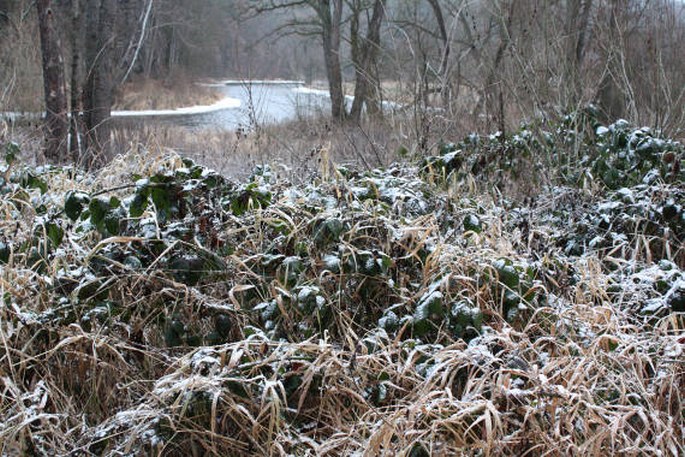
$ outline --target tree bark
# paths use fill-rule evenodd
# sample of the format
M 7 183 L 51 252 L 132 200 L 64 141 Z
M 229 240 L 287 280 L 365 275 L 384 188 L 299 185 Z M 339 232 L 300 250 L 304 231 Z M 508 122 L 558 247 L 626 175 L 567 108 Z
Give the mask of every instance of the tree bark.
M 87 74 L 84 93 L 84 119 L 88 134 L 88 149 L 82 162 L 87 168 L 105 165 L 109 157 L 109 144 L 110 130 L 109 121 L 113 99 L 113 51 L 114 25 L 116 18 L 116 0 L 89 0 L 85 19 L 87 23 L 86 64 Z
M 45 156 L 48 161 L 54 163 L 64 163 L 68 160 L 67 149 L 68 123 L 66 89 L 64 71 L 64 63 L 61 53 L 61 46 L 59 36 L 55 27 L 55 19 L 52 0 L 36 0 L 38 16 L 40 39 L 41 43 L 43 74 L 46 112 L 44 125 L 45 139 Z
M 451 94 L 450 92 L 449 75 L 449 68 L 448 64 L 451 51 L 449 37 L 441 6 L 438 0 L 428 0 L 436 20 L 441 40 L 443 43 L 443 47 L 440 64 L 439 73 L 441 88 L 441 92 L 444 108 L 448 108 L 449 106 Z
M 618 34 L 617 14 L 621 7 L 621 0 L 612 0 L 610 6 L 609 23 L 608 25 L 610 48 L 608 52 L 605 70 L 599 85 L 597 96 L 598 103 L 602 116 L 602 120 L 608 123 L 613 122 L 625 116 L 625 100 L 624 95 L 617 81 L 621 72 L 619 45 L 618 42 L 620 38 Z
M 377 58 L 380 45 L 380 31 L 385 11 L 385 6 L 386 0 L 375 0 L 372 15 L 368 25 L 367 35 L 363 46 L 359 51 L 361 54 L 361 62 L 355 66 L 356 77 L 354 99 L 350 114 L 351 119 L 357 122 L 360 120 L 363 107 L 368 98 L 369 88 L 373 82 L 374 68 Z
M 562 87 L 565 92 L 563 101 L 567 109 L 574 110 L 582 99 L 583 92 L 581 76 L 581 68 L 585 53 L 586 36 L 589 26 L 590 11 L 592 7 L 592 0 L 567 0 L 565 29 L 566 42 L 566 53 L 564 77 Z
M 81 22 L 82 0 L 73 0 L 72 11 L 72 34 L 71 51 L 72 55 L 71 72 L 70 105 L 71 109 L 70 128 L 70 153 L 73 160 L 81 156 L 82 133 L 81 124 L 82 99 L 81 94 L 82 88 L 81 69 L 83 38 L 81 31 Z
M 331 100 L 331 114 L 334 119 L 341 120 L 346 117 L 346 113 L 344 95 L 342 85 L 342 73 L 340 59 L 341 29 L 343 4 L 342 0 L 317 0 L 314 5 L 321 22 L 324 59 L 329 85 L 329 93 Z

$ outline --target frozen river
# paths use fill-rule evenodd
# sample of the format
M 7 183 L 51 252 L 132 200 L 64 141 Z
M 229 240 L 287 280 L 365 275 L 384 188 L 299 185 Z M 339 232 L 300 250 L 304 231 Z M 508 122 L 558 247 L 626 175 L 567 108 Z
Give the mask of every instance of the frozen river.
M 176 109 L 133 111 L 111 111 L 115 125 L 123 126 L 151 122 L 196 129 L 203 129 L 207 128 L 233 131 L 239 129 L 251 130 L 258 126 L 300 119 L 314 116 L 330 114 L 330 100 L 328 91 L 308 87 L 301 81 L 265 80 L 228 80 L 207 85 L 221 92 L 225 97 L 212 105 L 183 107 Z M 0 119 L 19 120 L 26 119 L 31 120 L 40 118 L 43 113 L 7 112 L 0 112 Z M 397 103 L 383 101 L 383 107 L 390 110 L 401 108 Z M 347 103 L 351 104 L 353 97 L 346 96 Z
M 123 120 L 139 120 L 148 119 L 191 128 L 216 128 L 230 130 L 241 128 L 250 129 L 260 125 L 278 123 L 328 112 L 330 104 L 327 91 L 306 88 L 303 82 L 293 81 L 224 81 L 210 85 L 222 92 L 225 98 L 213 105 L 191 107 L 174 110 L 150 111 L 123 111 L 113 112 L 114 117 Z

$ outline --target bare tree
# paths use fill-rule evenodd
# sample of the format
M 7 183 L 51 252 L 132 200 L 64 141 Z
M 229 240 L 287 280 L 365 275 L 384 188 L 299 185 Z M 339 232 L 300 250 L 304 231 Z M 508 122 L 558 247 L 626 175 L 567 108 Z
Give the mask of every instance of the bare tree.
M 350 113 L 350 118 L 357 122 L 360 120 L 363 107 L 367 102 L 369 93 L 369 88 L 378 86 L 379 82 L 374 76 L 374 68 L 376 64 L 378 53 L 381 45 L 380 40 L 380 32 L 386 6 L 386 0 L 375 0 L 372 15 L 368 23 L 367 30 L 367 34 L 360 47 L 360 38 L 353 33 L 350 40 L 356 45 L 352 46 L 353 52 L 353 62 L 355 65 L 355 74 L 356 76 L 354 98 Z M 358 14 L 358 9 L 354 14 Z M 356 31 L 358 34 L 358 26 Z
M 342 0 L 311 0 L 307 3 L 313 7 L 320 21 L 321 27 L 321 36 L 322 40 L 325 64 L 329 87 L 329 93 L 331 101 L 331 114 L 334 119 L 344 119 L 346 116 L 346 111 L 342 83 L 343 79 L 340 58 L 341 32 L 343 8 L 343 4 Z
M 86 71 L 84 94 L 84 118 L 86 127 L 88 131 L 88 150 L 81 162 L 88 167 L 102 165 L 107 161 L 110 130 L 109 121 L 113 99 L 113 70 L 114 25 L 116 18 L 117 0 L 101 0 L 99 1 L 88 1 L 85 16 L 87 34 L 85 67 Z
M 585 57 L 587 40 L 589 31 L 590 19 L 590 13 L 592 9 L 593 0 L 567 0 L 566 5 L 565 37 L 566 41 L 565 64 L 565 70 L 561 84 L 565 94 L 565 104 L 567 108 L 574 109 L 578 103 L 582 101 L 582 83 L 581 68 Z
M 504 74 L 502 67 L 505 59 L 505 53 L 509 47 L 512 41 L 512 22 L 515 12 L 516 0 L 510 0 L 507 5 L 505 1 L 500 4 L 501 10 L 497 17 L 499 34 L 499 39 L 494 57 L 491 63 L 483 88 L 483 98 L 485 105 L 486 117 L 497 119 L 499 130 L 504 133 L 506 130 L 505 110 L 504 101 L 505 97 L 504 90 L 505 81 Z
M 252 8 L 259 14 L 287 9 L 295 11 L 304 8 L 309 8 L 315 15 L 314 20 L 294 20 L 287 25 L 296 29 L 301 29 L 300 33 L 311 34 L 312 28 L 315 34 L 320 37 L 322 46 L 331 103 L 331 114 L 334 119 L 343 120 L 347 114 L 343 89 L 343 78 L 341 62 L 341 50 L 343 15 L 343 0 L 266 0 L 264 1 L 256 1 Z
M 621 47 L 619 42 L 620 36 L 618 23 L 619 17 L 619 11 L 622 7 L 622 0 L 610 0 L 609 5 L 609 11 L 607 23 L 607 28 L 609 35 L 609 46 L 607 53 L 605 68 L 598 88 L 597 97 L 598 102 L 605 119 L 609 121 L 624 117 L 625 111 L 625 99 L 619 83 L 622 77 L 622 66 L 621 62 L 622 56 Z
M 66 89 L 64 71 L 64 61 L 61 54 L 61 46 L 60 39 L 55 26 L 55 14 L 51 0 L 37 0 L 36 4 L 38 15 L 42 56 L 46 113 L 44 126 L 45 136 L 45 156 L 52 163 L 63 163 L 67 161 L 67 144 L 68 126 Z
M 447 28 L 442 7 L 439 0 L 427 0 L 430 5 L 434 15 L 436 23 L 442 43 L 442 50 L 440 58 L 440 64 L 438 74 L 440 80 L 441 92 L 443 100 L 443 105 L 446 109 L 449 104 L 451 94 L 449 80 L 449 61 L 451 49 L 450 39 Z
M 72 6 L 71 19 L 72 23 L 71 38 L 71 73 L 70 102 L 71 113 L 70 124 L 70 151 L 72 158 L 77 158 L 81 156 L 82 136 L 81 113 L 83 108 L 82 101 L 82 79 L 81 75 L 82 57 L 83 37 L 81 24 L 82 4 L 82 0 L 72 0 Z
M 131 60 L 127 64 L 126 70 L 121 80 L 122 85 L 128 79 L 136 63 L 146 35 L 148 31 L 148 26 L 151 15 L 153 3 L 153 0 L 147 0 L 147 5 L 141 18 L 141 28 L 139 36 L 135 44 L 132 43 L 128 48 L 125 55 L 131 54 L 130 59 L 123 60 L 126 64 L 126 60 Z
M 372 89 L 376 89 L 379 85 L 376 68 L 381 44 L 380 33 L 386 10 L 387 0 L 374 0 L 370 2 L 358 0 L 277 0 L 257 1 L 254 10 L 260 13 L 288 9 L 295 11 L 308 7 L 314 14 L 314 19 L 295 19 L 288 25 L 310 35 L 313 29 L 321 40 L 331 103 L 331 114 L 334 119 L 342 120 L 348 116 L 345 106 L 345 98 L 343 90 L 343 80 L 342 61 L 343 25 L 349 21 L 350 26 L 348 38 L 351 60 L 355 73 L 355 84 L 354 99 L 349 116 L 353 120 L 359 120 L 364 107 L 367 103 Z M 362 26 L 361 15 L 372 11 L 367 20 L 365 30 Z

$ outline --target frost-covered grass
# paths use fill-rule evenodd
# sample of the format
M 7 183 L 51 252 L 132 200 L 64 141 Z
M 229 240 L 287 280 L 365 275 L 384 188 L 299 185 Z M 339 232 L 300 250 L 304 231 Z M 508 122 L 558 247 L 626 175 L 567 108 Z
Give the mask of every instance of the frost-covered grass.
M 600 138 L 587 146 L 588 157 L 572 175 L 565 169 L 554 184 L 521 182 L 521 190 L 537 185 L 535 198 L 516 199 L 513 192 L 478 190 L 507 180 L 526 179 L 530 162 L 551 162 L 549 152 L 521 131 L 504 142 L 470 138 L 467 143 L 446 147 L 424 162 L 361 172 L 324 161 L 319 171 L 292 184 L 263 166 L 238 183 L 173 154 L 159 157 L 142 149 L 119 158 L 95 175 L 71 169 L 26 168 L 13 164 L 1 186 L 0 262 L 0 453 L 4 455 L 565 455 L 682 455 L 684 451 L 685 323 L 685 223 L 681 145 L 664 141 L 616 165 L 612 160 L 631 144 L 606 146 Z M 597 175 L 598 161 L 615 165 L 622 175 Z M 613 125 L 597 135 L 628 128 Z

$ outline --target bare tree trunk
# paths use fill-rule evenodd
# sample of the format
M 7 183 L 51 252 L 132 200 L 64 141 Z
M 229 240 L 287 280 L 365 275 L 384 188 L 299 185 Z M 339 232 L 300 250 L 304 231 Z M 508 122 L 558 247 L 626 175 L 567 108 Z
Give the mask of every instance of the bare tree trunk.
M 341 121 L 347 116 L 343 86 L 343 77 L 340 54 L 343 20 L 343 0 L 296 0 L 279 2 L 272 0 L 264 5 L 255 7 L 255 12 L 260 13 L 288 8 L 295 8 L 306 5 L 313 9 L 317 17 L 316 26 L 320 28 L 324 58 L 324 62 L 328 83 L 332 118 Z M 350 26 L 355 28 L 355 23 Z M 352 43 L 353 48 L 356 43 Z
M 504 82 L 501 66 L 505 53 L 511 42 L 511 24 L 513 17 L 516 0 L 510 0 L 508 13 L 506 17 L 501 17 L 500 31 L 499 36 L 500 39 L 496 54 L 486 81 L 484 97 L 486 110 L 486 117 L 491 118 L 497 113 L 497 122 L 499 127 L 503 134 L 505 133 L 504 104 L 503 82 Z
M 374 69 L 380 46 L 380 30 L 385 12 L 385 6 L 386 0 L 376 0 L 374 4 L 373 13 L 368 25 L 367 36 L 361 49 L 361 61 L 359 65 L 355 67 L 356 76 L 354 100 L 352 106 L 350 114 L 351 119 L 357 122 L 360 120 L 363 107 L 366 102 L 368 97 L 369 88 L 373 82 Z
M 84 162 L 87 167 L 100 166 L 107 162 L 109 154 L 108 147 L 110 132 L 109 121 L 113 99 L 113 69 L 112 54 L 114 25 L 116 17 L 116 0 L 101 0 L 100 2 L 89 0 L 85 19 L 88 27 L 88 41 L 86 45 L 86 67 L 88 72 L 84 92 L 84 117 L 86 126 L 88 130 L 88 150 Z
M 73 160 L 81 156 L 81 122 L 82 99 L 81 95 L 82 87 L 82 83 L 80 70 L 82 57 L 82 49 L 83 43 L 81 31 L 81 11 L 82 9 L 81 0 L 73 0 L 72 11 L 72 34 L 71 51 L 72 55 L 71 72 L 70 105 L 71 109 L 70 130 L 70 153 Z
M 67 137 L 68 133 L 67 102 L 64 69 L 64 63 L 61 53 L 60 39 L 55 27 L 55 15 L 51 0 L 36 0 L 38 16 L 41 46 L 46 112 L 44 128 L 46 141 L 45 154 L 47 160 L 53 163 L 65 163 L 67 159 Z
M 441 93 L 443 101 L 443 107 L 448 109 L 450 101 L 450 90 L 448 70 L 449 68 L 448 63 L 451 50 L 448 33 L 441 6 L 438 0 L 428 0 L 435 17 L 443 46 L 440 65 L 439 74 L 441 89 Z
M 342 84 L 342 73 L 340 60 L 341 29 L 343 4 L 341 0 L 318 0 L 314 6 L 321 21 L 325 65 L 329 84 L 329 93 L 331 100 L 331 113 L 333 118 L 340 120 L 345 118 L 346 114 Z
M 132 56 L 123 77 L 122 76 L 121 84 L 125 83 L 134 67 L 138 58 L 144 39 L 147 33 L 148 24 L 151 14 L 153 4 L 153 0 L 148 0 L 147 6 L 141 19 L 141 29 L 138 40 L 134 46 L 132 46 Z
M 582 91 L 581 68 L 585 53 L 585 49 L 586 37 L 589 26 L 590 11 L 592 7 L 592 0 L 568 0 L 566 14 L 566 52 L 564 78 L 562 84 L 562 90 L 566 92 L 563 96 L 563 101 L 567 109 L 575 109 L 577 104 L 582 100 Z
M 620 64 L 620 53 L 618 41 L 620 37 L 618 35 L 617 13 L 621 7 L 622 0 L 611 0 L 609 23 L 610 48 L 608 52 L 606 63 L 606 67 L 598 88 L 597 98 L 600 110 L 603 115 L 604 121 L 608 122 L 612 122 L 625 116 L 625 98 L 617 82 L 621 71 Z
M 359 40 L 360 36 L 359 28 L 360 26 L 360 16 L 362 8 L 361 0 L 353 0 L 349 3 L 352 10 L 350 16 L 350 35 L 349 39 L 350 43 L 350 55 L 352 64 L 357 68 L 361 63 L 361 53 Z

